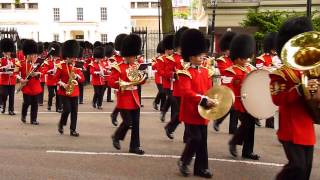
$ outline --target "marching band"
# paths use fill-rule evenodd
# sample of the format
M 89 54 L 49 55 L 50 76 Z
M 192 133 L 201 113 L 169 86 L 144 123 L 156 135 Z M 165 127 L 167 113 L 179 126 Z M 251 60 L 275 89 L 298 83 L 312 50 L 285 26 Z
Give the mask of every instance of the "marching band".
M 230 155 L 238 157 L 237 145 L 243 145 L 241 157 L 246 159 L 259 160 L 260 156 L 254 153 L 255 126 L 259 121 L 245 105 L 244 101 L 246 94 L 242 93 L 243 85 L 249 75 L 256 71 L 267 70 L 270 78 L 270 94 L 272 102 L 278 107 L 279 114 L 279 127 L 277 135 L 288 159 L 288 163 L 277 176 L 278 180 L 296 179 L 301 180 L 310 179 L 315 141 L 314 123 L 319 119 L 309 108 L 310 102 L 317 105 L 315 112 L 319 112 L 319 94 L 317 77 L 306 71 L 316 67 L 298 68 L 312 62 L 301 63 L 308 60 L 300 57 L 306 52 L 297 52 L 301 56 L 289 57 L 288 46 L 293 44 L 303 46 L 305 42 L 302 38 L 313 35 L 301 33 L 312 33 L 312 26 L 310 20 L 304 17 L 298 17 L 287 20 L 280 28 L 279 32 L 273 32 L 266 35 L 263 41 L 263 54 L 255 58 L 255 41 L 252 35 L 240 34 L 230 31 L 225 32 L 218 43 L 223 55 L 218 58 L 208 56 L 208 41 L 200 30 L 182 27 L 174 34 L 166 35 L 157 48 L 157 56 L 152 59 L 152 69 L 155 73 L 155 82 L 158 92 L 153 104 L 153 108 L 160 111 L 160 120 L 164 123 L 166 114 L 171 107 L 170 121 L 164 126 L 165 134 L 169 139 L 175 139 L 173 134 L 180 123 L 184 123 L 184 130 L 183 141 L 185 145 L 178 163 L 179 172 L 184 176 L 190 176 L 189 165 L 195 155 L 193 175 L 211 179 L 213 175 L 208 166 L 207 129 L 210 115 L 204 117 L 199 111 L 200 107 L 207 110 L 209 114 L 223 106 L 223 94 L 218 93 L 213 96 L 207 93 L 213 88 L 220 86 L 225 86 L 230 89 L 234 98 L 232 107 L 228 111 L 213 122 L 214 129 L 219 132 L 219 126 L 226 117 L 230 116 L 229 133 L 233 135 L 228 144 Z M 116 104 L 111 115 L 111 121 L 114 126 L 118 126 L 111 138 L 113 146 L 117 151 L 121 149 L 120 141 L 124 140 L 127 133 L 131 128 L 131 136 L 129 152 L 142 155 L 146 152 L 141 148 L 140 135 L 141 86 L 148 80 L 148 76 L 141 52 L 142 44 L 140 36 L 133 34 L 120 34 L 115 38 L 115 43 L 85 42 L 80 43 L 74 40 L 69 40 L 65 42 L 37 43 L 33 40 L 23 39 L 18 45 L 18 51 L 15 53 L 15 44 L 11 39 L 5 38 L 0 41 L 2 57 L 0 61 L 0 101 L 1 113 L 5 115 L 8 101 L 8 115 L 17 115 L 14 111 L 14 103 L 15 93 L 22 91 L 23 97 L 21 120 L 25 124 L 29 106 L 31 106 L 30 121 L 31 125 L 39 125 L 38 116 L 38 106 L 43 104 L 44 86 L 47 86 L 48 94 L 47 110 L 51 111 L 55 96 L 55 111 L 61 113 L 60 120 L 58 124 L 58 133 L 63 134 L 69 115 L 71 116 L 70 131 L 70 136 L 78 137 L 77 127 L 78 111 L 78 105 L 84 103 L 83 96 L 85 83 L 90 82 L 93 87 L 92 107 L 102 110 L 105 91 L 107 102 L 113 102 L 111 95 L 115 91 Z M 266 127 L 274 128 L 274 116 L 266 118 Z M 289 61 L 300 61 L 299 66 L 295 67 Z M 220 82 L 213 84 L 215 76 L 219 76 Z M 118 125 L 117 117 L 120 112 L 122 122 Z M 295 39 L 296 35 L 300 35 L 300 39 Z M 295 41 L 288 45 L 287 41 Z M 304 77 L 308 75 L 311 79 Z

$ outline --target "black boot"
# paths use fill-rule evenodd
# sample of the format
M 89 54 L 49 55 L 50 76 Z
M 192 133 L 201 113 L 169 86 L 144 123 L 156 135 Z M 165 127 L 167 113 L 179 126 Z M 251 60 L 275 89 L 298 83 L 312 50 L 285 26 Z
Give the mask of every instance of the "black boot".
M 113 134 L 111 138 L 112 138 L 113 145 L 115 149 L 120 150 L 121 149 L 120 142 L 120 141 L 115 138 Z
M 179 159 L 178 164 L 179 170 L 182 175 L 186 177 L 190 175 L 190 171 L 187 165 L 185 164 L 180 160 Z
M 71 130 L 70 132 L 70 136 L 78 137 L 79 135 L 79 133 L 74 130 Z

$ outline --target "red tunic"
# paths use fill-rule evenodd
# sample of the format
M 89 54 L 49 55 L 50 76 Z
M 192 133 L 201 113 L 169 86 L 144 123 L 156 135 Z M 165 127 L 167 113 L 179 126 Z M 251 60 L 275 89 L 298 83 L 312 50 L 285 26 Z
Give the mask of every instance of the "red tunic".
M 124 62 L 123 57 L 116 53 L 111 57 L 109 58 L 112 62 L 116 62 L 117 64 L 122 63 Z
M 174 73 L 175 73 L 179 70 L 182 70 L 183 68 L 183 62 L 184 62 L 181 55 L 177 53 L 175 53 L 174 52 L 173 57 L 175 61 L 175 69 Z M 173 84 L 173 96 L 180 97 L 180 92 L 179 81 L 178 83 L 179 79 L 177 78 L 175 78 Z
M 186 70 L 178 71 L 179 81 L 179 85 L 183 91 L 181 91 L 181 96 L 180 115 L 179 119 L 187 124 L 200 125 L 208 125 L 208 120 L 201 117 L 198 111 L 198 106 L 205 92 L 209 90 L 212 86 L 212 81 L 210 75 L 209 77 L 208 69 L 201 67 L 198 68 L 194 67 L 190 67 Z
M 161 55 L 156 57 L 155 57 L 152 64 L 152 68 L 155 72 L 155 83 L 158 84 L 162 84 L 162 75 L 164 72 L 164 60 L 163 60 Z
M 19 61 L 16 59 L 12 58 L 8 60 L 7 58 L 1 58 L 0 63 L 0 85 L 15 85 L 16 83 L 16 78 L 17 72 L 14 72 L 16 66 L 19 67 L 20 65 Z M 12 68 L 10 73 L 10 75 L 8 71 L 7 73 L 6 71 L 7 68 Z M 7 63 L 11 64 L 10 67 L 4 68 L 9 64 Z M 12 75 L 11 73 L 12 71 Z
M 242 67 L 238 65 L 234 65 L 226 69 L 224 74 L 225 74 L 227 80 L 224 81 L 224 84 L 233 90 L 234 93 L 236 98 L 235 97 L 234 109 L 241 112 L 246 112 L 241 100 L 241 86 L 243 81 L 249 72 L 253 71 L 256 68 L 249 64 L 245 67 Z
M 140 102 L 138 94 L 137 85 L 129 87 L 127 90 L 120 90 L 119 84 L 119 80 L 125 81 L 126 82 L 130 82 L 130 80 L 128 79 L 126 70 L 130 67 L 133 66 L 138 66 L 138 63 L 133 64 L 135 65 L 130 65 L 126 63 L 121 63 L 117 65 L 113 65 L 111 71 L 111 75 L 110 79 L 108 83 L 112 88 L 119 89 L 117 93 L 117 108 L 122 109 L 127 109 L 129 110 L 136 109 L 140 108 Z M 145 82 L 140 83 L 144 85 Z
M 43 72 L 45 75 L 45 81 L 47 86 L 56 86 L 57 84 L 57 79 L 55 75 L 56 72 L 60 62 L 60 59 L 48 59 L 48 61 L 43 64 Z
M 21 62 L 25 61 L 25 57 L 22 50 L 18 50 L 20 51 L 17 51 L 17 57 L 20 62 Z
M 300 95 L 296 87 L 300 82 L 301 75 L 299 71 L 293 70 L 285 66 L 273 72 L 270 76 L 271 80 L 270 85 L 270 89 L 273 101 L 275 105 L 279 106 L 279 129 L 277 133 L 279 140 L 283 141 L 287 141 L 291 142 L 295 144 L 306 145 L 314 145 L 316 141 L 315 132 L 313 123 L 312 118 L 308 112 L 307 107 L 304 102 L 304 97 Z
M 229 58 L 231 57 L 226 56 L 222 56 L 216 59 L 216 60 L 218 68 L 221 74 L 223 74 L 225 70 L 233 65 L 233 63 L 231 59 Z
M 58 69 L 56 73 L 56 76 L 57 80 L 62 82 L 66 84 L 68 83 L 69 77 L 69 72 L 71 72 L 73 71 L 77 77 L 75 80 L 77 80 L 79 84 L 80 83 L 84 82 L 84 76 L 81 70 L 77 68 L 70 64 L 68 65 L 68 69 L 66 64 L 63 60 L 61 63 L 61 68 Z M 68 97 L 75 97 L 79 96 L 79 89 L 78 85 L 75 85 L 73 93 Z M 67 96 L 66 93 L 65 89 L 62 86 L 58 85 L 58 94 L 63 96 Z
M 164 69 L 163 68 L 162 78 L 163 88 L 165 89 L 169 89 L 173 90 L 173 79 L 174 73 L 173 75 L 175 65 L 175 61 L 173 57 L 171 56 L 169 56 L 163 55 L 162 58 L 164 61 L 164 65 L 163 63 Z
M 39 94 L 42 93 L 43 90 L 41 86 L 40 81 L 38 76 L 34 76 L 36 77 L 31 77 L 27 83 L 22 89 L 23 94 L 30 95 L 30 96 L 34 96 Z M 25 61 L 21 63 L 21 66 L 19 70 L 21 74 L 22 79 L 26 79 L 27 76 L 33 68 L 31 64 L 30 63 L 26 63 L 26 61 Z M 40 71 L 35 71 L 38 72 Z
M 106 72 L 105 68 L 102 66 L 104 66 L 102 62 L 97 62 L 95 61 L 90 64 L 91 83 L 94 86 L 100 86 L 105 85 L 105 78 L 103 76 Z M 101 73 L 102 71 L 103 75 L 99 74 L 96 73 Z
M 256 66 L 259 70 L 260 69 L 264 67 L 271 67 L 272 65 L 272 56 L 270 54 L 266 53 L 265 53 L 260 56 L 256 58 Z

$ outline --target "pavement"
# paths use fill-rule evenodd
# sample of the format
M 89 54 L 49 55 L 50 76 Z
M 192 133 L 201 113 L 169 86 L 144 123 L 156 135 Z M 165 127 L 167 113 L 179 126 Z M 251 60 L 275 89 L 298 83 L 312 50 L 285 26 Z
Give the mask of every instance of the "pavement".
M 57 124 L 61 114 L 54 112 L 48 112 L 45 105 L 40 107 L 38 118 L 40 125 L 36 126 L 20 123 L 20 116 L 22 95 L 17 93 L 15 101 L 15 110 L 18 115 L 12 116 L 5 114 L 0 116 L 0 179 L 12 180 L 29 180 L 46 179 L 50 180 L 71 179 L 89 180 L 112 179 L 144 179 L 148 180 L 181 179 L 203 179 L 192 176 L 185 178 L 178 173 L 177 161 L 184 147 L 182 140 L 183 126 L 179 126 L 176 131 L 174 140 L 169 140 L 166 136 L 163 128 L 166 124 L 159 120 L 160 112 L 152 109 L 152 98 L 156 93 L 156 86 L 151 81 L 143 87 L 143 98 L 142 102 L 145 106 L 141 109 L 140 126 L 141 147 L 146 151 L 146 155 L 140 156 L 128 153 L 130 137 L 130 130 L 125 140 L 121 144 L 122 150 L 115 150 L 112 145 L 111 136 L 116 128 L 111 124 L 110 115 L 115 103 L 104 102 L 102 111 L 91 108 L 92 86 L 85 86 L 85 104 L 79 105 L 78 130 L 80 134 L 78 138 L 69 136 L 68 126 L 65 130 L 65 135 L 60 135 L 57 131 Z M 272 180 L 287 161 L 283 150 L 276 137 L 276 130 L 257 126 L 255 134 L 255 152 L 261 156 L 260 161 L 250 161 L 240 158 L 234 158 L 229 154 L 227 143 L 231 137 L 228 133 L 228 119 L 221 126 L 220 132 L 214 132 L 211 122 L 208 127 L 208 142 L 209 166 L 214 175 L 213 179 L 230 180 Z M 320 147 L 318 142 L 315 147 L 313 166 L 311 180 L 320 180 Z M 320 139 L 320 127 L 316 125 L 317 139 Z M 166 115 L 166 122 L 168 122 L 170 113 Z M 241 153 L 241 146 L 237 150 Z M 120 115 L 117 120 L 121 122 Z M 189 169 L 194 169 L 192 164 Z

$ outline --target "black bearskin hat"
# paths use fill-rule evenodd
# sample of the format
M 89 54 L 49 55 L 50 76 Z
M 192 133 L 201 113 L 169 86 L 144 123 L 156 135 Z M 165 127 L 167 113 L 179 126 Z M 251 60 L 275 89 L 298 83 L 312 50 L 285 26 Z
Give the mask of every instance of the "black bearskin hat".
M 189 58 L 191 56 L 195 56 L 200 54 L 206 52 L 206 45 L 205 38 L 202 32 L 196 29 L 188 29 L 182 34 L 180 44 L 181 42 L 181 54 L 184 60 L 184 61 L 188 62 L 190 61 Z
M 44 47 L 44 50 L 48 50 L 48 49 L 50 45 L 50 43 L 49 42 L 45 42 L 43 43 Z
M 156 48 L 157 53 L 161 54 L 165 53 L 165 50 L 163 46 L 163 41 L 160 41 L 157 46 L 157 50 Z
M 23 45 L 22 49 L 25 56 L 33 54 L 37 54 L 38 50 L 37 52 L 38 47 L 37 49 L 37 44 L 34 40 L 30 39 L 26 39 L 23 43 Z
M 37 45 L 37 54 L 42 54 L 44 51 L 44 46 L 42 42 L 38 42 Z
M 114 46 L 115 50 L 120 51 L 121 51 L 122 46 L 123 42 L 123 40 L 129 35 L 125 34 L 119 34 L 115 39 Z
M 79 58 L 83 58 L 83 54 L 84 48 L 80 46 L 78 57 Z
M 49 52 L 51 48 L 52 48 L 56 49 L 51 52 L 52 57 L 53 56 L 56 57 L 60 57 L 61 48 L 60 43 L 59 43 L 55 41 L 53 42 L 49 45 L 49 50 L 48 48 Z
M 26 39 L 20 39 L 20 42 L 18 39 L 17 44 L 18 51 L 19 50 L 23 50 L 23 43 L 24 43 Z
M 5 38 L 0 41 L 0 46 L 1 52 L 14 52 L 15 49 L 13 40 L 8 38 Z
M 88 41 L 86 41 L 84 42 L 85 48 L 89 49 L 93 49 L 93 45 Z
M 68 40 L 64 42 L 62 48 L 62 57 L 63 59 L 70 58 L 77 58 L 79 56 L 80 48 L 79 43 L 75 40 Z
M 93 45 L 94 48 L 101 46 L 103 46 L 103 44 L 99 41 L 95 41 Z
M 224 52 L 225 51 L 229 50 L 230 49 L 230 45 L 232 40 L 236 35 L 236 33 L 231 31 L 228 31 L 224 33 L 220 39 L 219 44 L 220 50 Z
M 172 50 L 174 49 L 173 45 L 174 41 L 174 35 L 169 34 L 171 35 L 166 35 L 163 40 L 163 46 L 165 50 Z
M 124 57 L 136 56 L 141 54 L 141 46 L 142 44 L 140 36 L 139 36 L 135 34 L 131 34 L 129 35 L 123 39 L 122 44 L 123 42 L 120 52 L 121 56 Z
M 183 32 L 184 32 L 190 28 L 184 26 L 182 27 L 175 33 L 174 37 L 174 41 L 173 45 L 175 49 L 176 48 L 180 47 L 181 35 L 182 37 Z
M 105 50 L 104 47 L 100 46 L 94 48 L 94 52 L 93 57 L 96 58 L 104 58 L 105 54 Z
M 277 34 L 276 32 L 272 32 L 268 33 L 264 38 L 263 43 L 263 50 L 265 53 L 269 53 L 272 51 L 270 50 L 275 50 L 275 42 Z
M 84 41 L 80 41 L 79 44 L 81 48 L 85 48 L 85 42 Z
M 294 17 L 296 18 L 292 18 L 283 23 L 280 28 L 276 39 L 276 49 L 278 54 L 280 55 L 283 47 L 286 42 L 293 37 L 299 34 L 313 30 L 312 24 L 310 19 L 306 17 Z
M 107 57 L 111 57 L 112 56 L 114 51 L 114 47 L 108 43 L 105 47 L 105 56 Z
M 238 58 L 240 58 L 245 59 L 250 58 L 254 55 L 255 51 L 255 42 L 254 38 L 250 35 L 246 34 L 238 34 L 240 35 L 236 35 L 231 42 L 230 47 L 230 57 L 232 61 L 233 61 Z
M 114 49 L 115 46 L 113 42 L 109 42 L 105 45 L 109 45 L 113 47 Z

